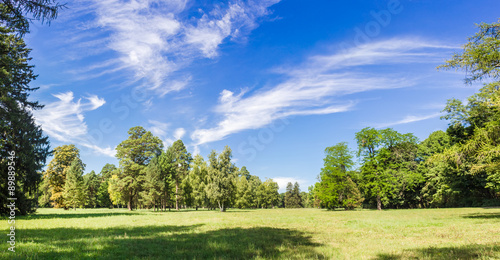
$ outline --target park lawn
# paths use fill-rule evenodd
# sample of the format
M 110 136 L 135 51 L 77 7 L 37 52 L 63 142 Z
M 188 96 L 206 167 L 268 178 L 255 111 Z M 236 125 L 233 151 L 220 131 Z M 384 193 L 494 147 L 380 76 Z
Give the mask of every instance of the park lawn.
M 39 209 L 37 214 L 25 217 L 19 217 L 16 221 L 16 253 L 8 252 L 7 235 L 1 245 L 0 259 L 201 259 L 432 259 L 500 259 L 500 208 L 456 208 L 452 209 L 429 209 L 395 210 L 329 211 L 317 209 L 280 209 L 230 210 L 224 213 L 204 210 L 183 210 L 176 212 L 129 211 L 121 209 L 82 209 L 64 211 L 60 209 Z M 2 228 L 3 233 L 8 233 L 9 225 L 4 217 Z

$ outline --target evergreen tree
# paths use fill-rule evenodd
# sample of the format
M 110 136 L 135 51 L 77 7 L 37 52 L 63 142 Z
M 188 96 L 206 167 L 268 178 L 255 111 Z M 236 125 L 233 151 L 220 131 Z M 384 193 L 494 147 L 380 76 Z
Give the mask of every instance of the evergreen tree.
M 141 197 L 144 201 L 146 205 L 154 207 L 153 208 L 154 211 L 161 202 L 161 197 L 163 193 L 165 187 L 165 183 L 161 179 L 161 169 L 158 161 L 158 157 L 154 157 L 149 163 L 148 166 L 143 170 L 145 171 L 144 186 L 143 185 L 144 190 Z
M 76 207 L 84 206 L 86 198 L 85 193 L 85 188 L 83 176 L 83 172 L 84 170 L 80 161 L 77 157 L 72 162 L 70 167 L 68 168 L 66 178 L 66 183 L 65 181 L 63 196 L 65 205 L 72 206 L 76 211 Z
M 303 207 L 302 198 L 300 194 L 300 190 L 298 182 L 295 182 L 293 189 L 293 193 L 292 197 L 294 202 L 292 207 L 296 208 L 300 208 Z
M 91 172 L 83 176 L 84 178 L 84 184 L 86 192 L 86 200 L 85 205 L 88 207 L 92 208 L 96 208 L 98 205 L 98 191 L 100 187 L 100 182 L 98 177 L 93 170 Z
M 38 205 L 41 207 L 49 207 L 51 206 L 51 202 L 50 199 L 51 195 L 50 188 L 48 180 L 44 178 L 40 184 L 38 190 L 39 195 L 38 198 Z
M 109 180 L 112 176 L 113 172 L 117 170 L 116 166 L 108 163 L 104 166 L 99 174 L 98 178 L 100 182 L 99 187 L 97 193 L 97 203 L 99 207 L 111 207 L 113 204 L 110 198 L 110 195 L 108 191 L 109 185 Z
M 293 184 L 290 182 L 288 182 L 286 188 L 285 196 L 284 200 L 285 208 L 292 208 L 294 204 L 293 197 Z
M 302 200 L 301 198 L 299 185 L 296 181 L 294 185 L 290 182 L 287 183 L 287 184 L 285 196 L 285 207 L 288 208 L 298 208 L 302 207 Z
M 53 0 L 2 0 L 0 4 L 0 23 L 7 27 L 14 28 L 16 32 L 22 35 L 28 33 L 29 33 L 29 24 L 34 20 L 38 20 L 49 23 L 53 20 L 57 18 L 58 13 L 64 6 Z
M 38 77 L 33 72 L 33 66 L 28 63 L 31 59 L 29 55 L 30 51 L 20 36 L 16 32 L 16 28 L 7 26 L 12 25 L 5 21 L 10 15 L 4 3 L 0 3 L 0 112 L 0 167 L 2 174 L 0 178 L 0 202 L 0 215 L 6 214 L 10 211 L 7 206 L 7 194 L 11 194 L 10 197 L 16 197 L 16 205 L 18 209 L 18 214 L 24 215 L 34 211 L 37 203 L 34 198 L 37 192 L 37 188 L 41 180 L 40 172 L 49 154 L 49 142 L 47 137 L 43 135 L 41 127 L 35 123 L 32 111 L 40 109 L 44 107 L 37 102 L 28 100 L 29 94 L 37 89 L 30 87 L 30 82 Z M 9 166 L 15 167 L 14 176 L 16 190 L 10 193 L 8 189 L 8 176 Z M 9 156 L 13 160 L 8 160 Z
M 191 154 L 187 152 L 187 150 L 182 140 L 177 140 L 168 148 L 171 152 L 172 155 L 170 164 L 172 168 L 171 175 L 175 183 L 175 192 L 176 210 L 179 210 L 179 202 L 182 198 L 182 191 L 180 188 L 182 183 L 187 176 L 189 172 L 189 167 L 192 160 Z

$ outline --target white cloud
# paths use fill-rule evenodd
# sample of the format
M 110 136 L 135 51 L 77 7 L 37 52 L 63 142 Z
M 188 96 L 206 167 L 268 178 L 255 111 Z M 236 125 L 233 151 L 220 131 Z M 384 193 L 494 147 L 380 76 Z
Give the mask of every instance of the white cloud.
M 146 128 L 146 130 L 151 131 L 152 134 L 158 137 L 163 141 L 164 145 L 168 146 L 172 144 L 177 140 L 181 139 L 186 133 L 186 130 L 183 128 L 178 128 L 173 131 L 173 133 L 169 133 L 168 130 L 170 126 L 170 124 L 157 121 L 153 120 L 148 120 L 148 124 L 149 124 Z
M 271 179 L 278 184 L 280 193 L 286 192 L 286 187 L 289 182 L 293 183 L 294 185 L 296 181 L 298 183 L 301 191 L 307 191 L 307 185 L 311 182 L 303 179 L 302 179 L 290 177 L 276 177 Z
M 149 120 L 148 123 L 151 125 L 146 129 L 150 131 L 151 131 L 152 134 L 161 138 L 161 137 L 165 137 L 167 134 L 167 130 L 169 126 L 169 124 L 153 120 Z
M 310 57 L 305 68 L 301 67 L 290 70 L 282 68 L 277 70 L 291 75 L 302 74 L 308 74 L 323 73 L 329 71 L 361 66 L 381 64 L 427 63 L 432 61 L 441 62 L 443 56 L 437 55 L 436 50 L 450 49 L 456 49 L 456 47 L 434 43 L 415 38 L 394 38 L 389 40 L 379 41 L 361 45 L 347 49 L 333 55 L 319 55 Z
M 77 71 L 83 71 L 87 74 L 81 78 L 98 77 L 124 70 L 133 70 L 133 77 L 129 79 L 131 83 L 138 84 L 142 87 L 153 91 L 160 96 L 183 89 L 188 85 L 191 79 L 189 75 L 181 74 L 180 70 L 188 66 L 193 60 L 203 58 L 213 58 L 217 56 L 219 47 L 226 39 L 241 39 L 252 30 L 258 26 L 257 20 L 269 13 L 268 8 L 281 0 L 251 1 L 245 1 L 235 0 L 225 4 L 217 2 L 210 6 L 210 10 L 199 10 L 201 16 L 197 14 L 188 17 L 184 15 L 190 11 L 186 0 L 139 0 L 131 1 L 109 0 L 90 0 L 85 2 L 95 14 L 96 20 L 87 22 L 81 29 L 88 30 L 73 37 L 77 40 L 79 50 L 87 48 L 90 56 L 102 53 L 104 49 L 111 50 L 118 54 L 118 58 L 113 58 Z M 82 38 L 81 34 L 86 34 L 88 38 Z M 85 12 L 76 14 L 84 16 Z M 96 37 L 95 30 L 100 37 Z M 85 52 L 79 51 L 78 55 Z
M 177 128 L 174 132 L 174 137 L 176 140 L 180 139 L 185 135 L 186 131 L 184 128 Z
M 217 7 L 208 14 L 204 14 L 195 25 L 188 26 L 186 30 L 186 42 L 196 47 L 202 52 L 205 57 L 210 58 L 217 56 L 217 49 L 224 39 L 230 36 L 234 38 L 240 36 L 241 32 L 250 30 L 257 27 L 256 20 L 257 18 L 268 14 L 267 6 L 268 7 L 277 3 L 281 0 L 276 0 L 272 1 L 261 1 L 257 3 L 250 1 L 246 2 L 242 1 L 236 1 L 231 3 L 224 9 Z
M 389 127 L 397 125 L 406 124 L 421 121 L 433 118 L 435 118 L 441 115 L 441 113 L 434 113 L 434 114 L 419 116 L 409 115 L 402 119 L 398 121 L 386 123 L 372 124 L 377 128 L 382 128 Z
M 81 98 L 75 101 L 73 92 L 69 91 L 64 93 L 54 94 L 54 96 L 59 100 L 48 104 L 41 110 L 33 111 L 37 124 L 41 125 L 44 132 L 51 137 L 59 141 L 79 144 L 80 145 L 91 149 L 98 153 L 110 156 L 114 156 L 115 152 L 113 148 L 102 148 L 91 142 L 88 133 L 88 128 L 85 122 L 85 112 L 91 111 L 97 109 L 105 104 L 105 100 L 95 95 L 83 98 L 89 102 L 84 102 Z
M 332 55 L 316 56 L 309 59 L 303 64 L 295 68 L 277 69 L 288 76 L 286 80 L 266 90 L 257 92 L 245 98 L 245 90 L 236 95 L 230 90 L 222 90 L 215 112 L 221 115 L 223 119 L 212 128 L 198 129 L 193 132 L 191 137 L 198 145 L 224 139 L 229 135 L 248 129 L 257 129 L 265 126 L 278 119 L 296 115 L 312 115 L 337 113 L 351 110 L 357 101 L 345 99 L 345 95 L 373 90 L 388 89 L 412 86 L 415 82 L 399 75 L 391 74 L 384 75 L 346 72 L 342 70 L 354 66 L 423 62 L 440 55 L 436 52 L 447 47 L 424 42 L 413 39 L 393 39 L 384 41 L 367 44 L 352 48 L 342 53 L 336 53 Z
M 106 103 L 104 99 L 102 98 L 100 98 L 96 95 L 90 95 L 92 96 L 85 98 L 89 100 L 92 105 L 92 108 L 89 110 L 94 110 L 100 107 Z

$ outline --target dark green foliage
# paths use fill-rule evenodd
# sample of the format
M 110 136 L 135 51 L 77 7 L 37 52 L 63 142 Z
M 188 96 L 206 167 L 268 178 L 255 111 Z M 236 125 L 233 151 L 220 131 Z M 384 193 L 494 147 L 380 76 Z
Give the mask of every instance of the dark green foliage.
M 86 198 L 85 181 L 84 183 L 83 172 L 84 170 L 78 158 L 75 158 L 71 164 L 67 171 L 65 184 L 64 187 L 63 197 L 66 205 L 72 207 L 76 210 L 76 207 L 83 207 L 85 204 Z
M 100 182 L 99 177 L 94 173 L 96 172 L 92 171 L 91 172 L 83 176 L 84 178 L 84 186 L 86 193 L 86 197 L 85 206 L 91 208 L 96 208 L 98 205 L 98 191 L 100 187 Z
M 288 208 L 299 208 L 303 207 L 302 204 L 302 198 L 301 198 L 299 185 L 296 181 L 292 186 L 292 182 L 288 182 L 287 184 L 285 196 L 285 207 Z
M 379 130 L 372 128 L 366 128 L 355 134 L 358 145 L 358 155 L 362 156 L 363 164 L 361 167 L 361 186 L 364 191 L 368 203 L 375 202 L 378 210 L 382 209 L 382 205 L 393 208 L 410 207 L 417 207 L 420 203 L 419 191 L 425 180 L 420 172 L 416 171 L 418 164 L 417 160 L 418 142 L 417 138 L 411 134 L 401 134 L 390 128 Z
M 150 206 L 155 210 L 161 203 L 161 198 L 163 194 L 165 187 L 165 183 L 161 180 L 162 175 L 158 157 L 154 157 L 150 162 L 146 168 L 144 169 L 145 173 L 144 181 L 143 186 L 143 190 L 141 193 L 141 198 L 144 202 L 146 206 Z
M 25 44 L 22 38 L 15 34 L 13 29 L 4 27 L 0 23 L 0 169 L 3 174 L 0 178 L 0 216 L 8 212 L 7 206 L 8 182 L 7 178 L 9 153 L 15 152 L 15 158 L 13 159 L 15 176 L 15 194 L 18 213 L 23 215 L 34 211 L 37 202 L 34 198 L 41 178 L 39 174 L 49 154 L 49 145 L 48 138 L 43 136 L 42 129 L 35 122 L 31 111 L 43 108 L 37 101 L 28 101 L 29 93 L 37 89 L 29 86 L 30 82 L 37 77 L 33 71 L 33 66 L 28 63 L 31 59 L 29 55 L 30 51 Z M 4 6 L 0 5 L 0 16 L 6 15 Z
M 112 175 L 113 171 L 116 171 L 116 166 L 108 163 L 102 169 L 98 177 L 100 183 L 97 192 L 97 205 L 100 207 L 106 207 L 108 208 L 112 206 L 112 202 L 108 191 L 109 184 L 108 182 Z
M 243 166 L 240 170 L 238 174 L 239 176 L 243 176 L 248 180 L 249 180 L 251 176 L 249 172 L 246 167 L 247 166 Z
M 64 6 L 53 0 L 0 0 L 0 25 L 8 27 L 15 28 L 16 32 L 20 33 L 21 35 L 29 32 L 29 24 L 34 20 L 38 20 L 49 23 L 57 17 L 58 11 L 64 7 Z
M 128 132 L 129 138 L 119 144 L 116 148 L 117 152 L 116 156 L 120 161 L 120 169 L 121 173 L 118 177 L 117 188 L 122 194 L 122 196 L 127 202 L 127 206 L 129 210 L 133 209 L 138 200 L 138 196 L 142 189 L 144 178 L 144 172 L 143 170 L 153 157 L 160 154 L 163 147 L 162 141 L 157 137 L 153 136 L 151 132 L 147 131 L 142 127 L 137 126 L 131 128 Z
M 50 207 L 52 202 L 51 202 L 50 198 L 51 196 L 50 187 L 47 179 L 43 178 L 39 185 L 38 192 L 38 205 L 41 207 Z

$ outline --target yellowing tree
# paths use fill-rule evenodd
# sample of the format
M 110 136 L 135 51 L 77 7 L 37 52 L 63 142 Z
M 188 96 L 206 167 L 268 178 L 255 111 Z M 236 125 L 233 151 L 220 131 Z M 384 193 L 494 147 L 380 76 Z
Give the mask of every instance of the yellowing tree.
M 55 208 L 66 208 L 66 206 L 63 195 L 67 172 L 71 165 L 71 163 L 76 159 L 78 163 L 83 169 L 85 166 L 79 156 L 79 150 L 75 147 L 72 143 L 71 145 L 65 145 L 54 148 L 54 157 L 49 164 L 46 171 L 44 173 L 44 177 L 48 183 L 52 195 L 50 199 L 52 203 Z

